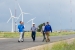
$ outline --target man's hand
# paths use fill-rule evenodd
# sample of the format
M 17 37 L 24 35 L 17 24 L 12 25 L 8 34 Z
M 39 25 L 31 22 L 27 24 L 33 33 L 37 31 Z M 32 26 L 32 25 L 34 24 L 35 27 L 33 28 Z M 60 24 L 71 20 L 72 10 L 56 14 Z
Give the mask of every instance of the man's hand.
M 46 33 L 45 31 L 44 33 Z
M 52 32 L 51 31 L 51 33 L 52 33 Z

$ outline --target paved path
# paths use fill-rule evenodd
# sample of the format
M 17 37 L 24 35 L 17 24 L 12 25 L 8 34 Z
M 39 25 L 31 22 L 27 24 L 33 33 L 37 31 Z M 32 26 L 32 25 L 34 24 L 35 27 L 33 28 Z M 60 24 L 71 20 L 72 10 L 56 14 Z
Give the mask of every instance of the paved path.
M 36 42 L 33 42 L 31 38 L 25 38 L 25 41 L 20 43 L 17 42 L 18 38 L 8 39 L 0 39 L 0 50 L 21 50 L 27 48 L 36 46 L 44 44 L 46 44 L 46 42 L 42 42 L 42 37 L 38 37 L 37 39 L 36 37 Z M 75 34 L 71 35 L 63 36 L 53 36 L 49 38 L 51 38 L 51 42 L 50 43 L 61 40 L 61 39 L 65 40 L 63 39 L 75 38 Z

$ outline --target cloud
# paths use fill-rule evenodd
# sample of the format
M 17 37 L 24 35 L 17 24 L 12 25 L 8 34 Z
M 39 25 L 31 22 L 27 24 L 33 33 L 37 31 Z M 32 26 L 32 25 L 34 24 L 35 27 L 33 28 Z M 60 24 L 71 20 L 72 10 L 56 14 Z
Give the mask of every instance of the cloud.
M 74 4 L 75 0 L 72 0 L 72 4 L 70 4 L 70 0 L 18 0 L 19 3 L 23 11 L 29 13 L 33 15 L 24 15 L 24 21 L 26 26 L 26 30 L 30 30 L 31 24 L 31 22 L 27 24 L 26 22 L 30 19 L 35 18 L 33 17 L 38 17 L 33 21 L 35 22 L 37 26 L 41 23 L 49 21 L 53 28 L 53 30 L 60 30 L 61 28 L 64 29 L 68 29 L 66 28 L 70 29 L 71 26 L 71 22 L 72 24 L 73 26 L 72 26 L 74 30 L 74 25 L 75 25 L 74 23 L 75 19 L 74 21 L 75 17 L 73 16 L 75 16 L 74 12 L 75 14 L 75 2 Z M 8 1 L 4 0 L 0 0 L 0 26 L 1 30 L 11 30 L 11 20 L 7 25 L 6 23 L 6 21 L 10 18 L 10 14 L 9 9 L 10 7 L 14 16 L 15 14 L 15 0 L 6 0 Z M 16 16 L 19 16 L 20 12 L 20 10 L 17 3 L 16 2 L 16 7 L 17 11 Z M 17 23 L 21 20 L 21 16 L 20 18 L 17 22 Z M 70 12 L 71 10 L 72 7 L 72 13 Z M 72 18 L 72 22 L 71 21 L 71 17 Z M 2 28 L 3 26 L 4 26 L 4 28 Z M 7 26 L 5 26 L 3 25 L 5 25 Z

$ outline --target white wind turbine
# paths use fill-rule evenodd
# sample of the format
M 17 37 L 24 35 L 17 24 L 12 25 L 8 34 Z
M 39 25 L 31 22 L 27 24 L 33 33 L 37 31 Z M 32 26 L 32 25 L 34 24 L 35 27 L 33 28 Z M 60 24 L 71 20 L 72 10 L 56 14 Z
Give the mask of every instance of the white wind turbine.
M 27 22 L 28 24 L 31 20 L 33 25 L 34 22 L 33 22 L 36 17 L 32 19 L 31 19 Z
M 26 14 L 30 14 L 28 13 L 23 12 L 18 2 L 18 5 L 20 9 L 21 13 L 16 21 L 21 17 L 22 14 L 22 22 L 23 22 L 24 16 L 23 15 Z
M 14 16 L 13 17 L 10 7 L 9 9 L 11 16 L 7 22 L 8 23 L 12 18 L 12 32 L 14 32 L 14 18 L 18 18 Z

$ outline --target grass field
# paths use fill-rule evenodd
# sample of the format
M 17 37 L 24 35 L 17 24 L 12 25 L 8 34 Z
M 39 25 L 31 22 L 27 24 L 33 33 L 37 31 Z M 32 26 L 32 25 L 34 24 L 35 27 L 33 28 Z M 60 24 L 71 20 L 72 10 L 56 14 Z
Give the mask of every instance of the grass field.
M 73 41 L 73 42 L 69 44 L 66 42 L 62 42 L 64 41 L 56 43 L 52 46 L 52 49 L 50 46 L 46 46 L 41 50 L 75 50 L 75 41 Z
M 16 33 L 14 32 L 15 33 L 7 32 L 0 32 L 0 38 L 15 38 L 19 37 L 19 33 L 17 31 Z M 60 33 L 54 32 L 49 35 L 51 36 L 61 36 L 66 35 L 75 34 L 75 32 L 62 32 Z M 31 37 L 31 32 L 25 32 L 25 35 L 23 36 L 27 37 Z M 41 37 L 42 35 L 42 33 L 41 32 L 37 32 L 36 35 L 37 37 Z
M 67 41 L 61 41 L 53 44 L 52 46 L 48 44 L 38 50 L 75 50 L 75 40 L 70 43 L 65 42 Z
M 50 50 L 75 50 L 75 41 L 73 41 L 73 42 L 69 44 L 66 42 L 61 42 L 53 45 L 52 49 Z

